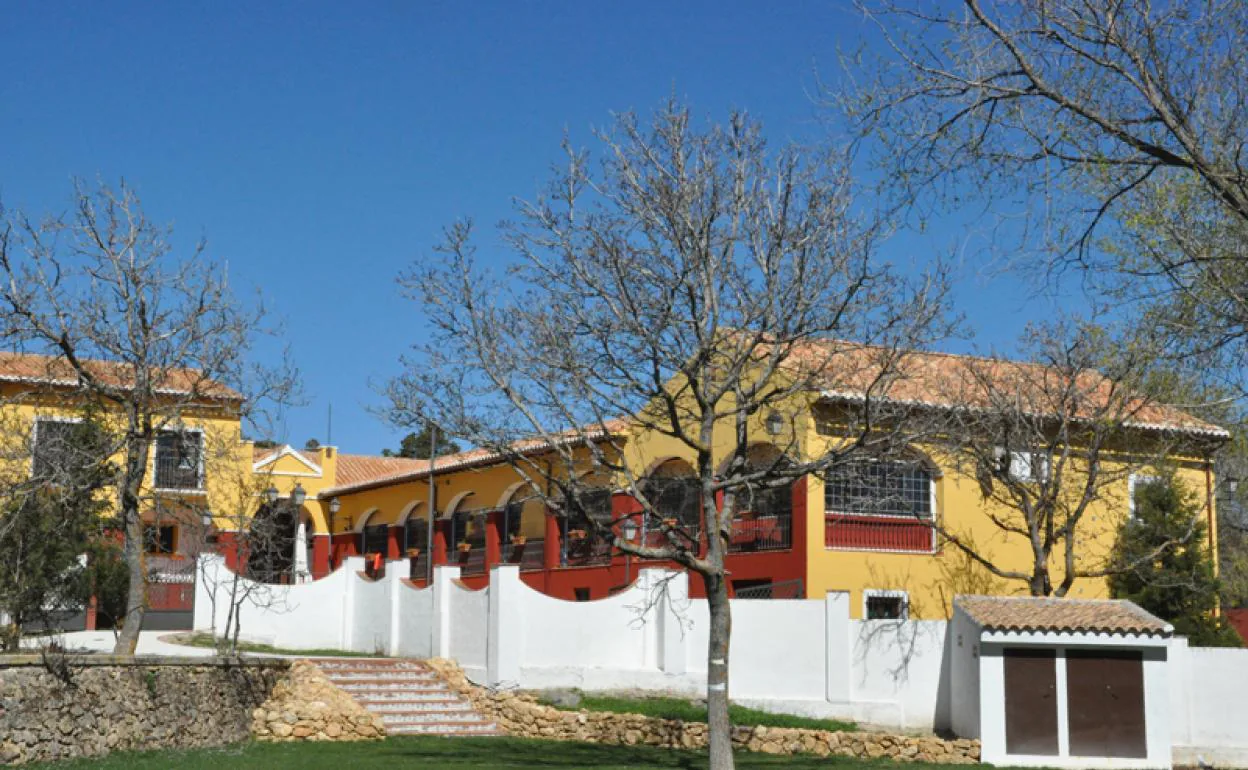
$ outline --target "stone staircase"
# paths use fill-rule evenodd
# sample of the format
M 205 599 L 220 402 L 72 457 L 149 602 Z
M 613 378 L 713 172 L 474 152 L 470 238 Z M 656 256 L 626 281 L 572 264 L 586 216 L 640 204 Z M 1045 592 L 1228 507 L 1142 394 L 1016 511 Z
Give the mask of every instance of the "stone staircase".
M 381 716 L 388 735 L 490 736 L 503 734 L 497 725 L 478 714 L 468 700 L 450 689 L 438 674 L 419 661 L 403 659 L 348 658 L 320 658 L 309 660 L 321 669 L 332 683 L 349 694 L 371 713 Z

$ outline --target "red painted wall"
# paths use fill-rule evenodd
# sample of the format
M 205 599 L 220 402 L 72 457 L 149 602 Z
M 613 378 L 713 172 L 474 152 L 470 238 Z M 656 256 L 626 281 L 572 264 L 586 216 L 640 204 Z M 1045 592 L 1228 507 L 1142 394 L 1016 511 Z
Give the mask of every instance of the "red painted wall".
M 1225 610 L 1225 614 L 1230 625 L 1235 629 L 1247 645 L 1248 643 L 1248 608 L 1241 608 L 1239 609 L 1231 609 Z

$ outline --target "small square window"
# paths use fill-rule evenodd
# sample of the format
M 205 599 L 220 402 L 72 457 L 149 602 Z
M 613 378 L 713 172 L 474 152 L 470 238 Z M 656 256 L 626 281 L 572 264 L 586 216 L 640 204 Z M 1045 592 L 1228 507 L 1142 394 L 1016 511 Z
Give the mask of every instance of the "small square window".
M 152 554 L 167 555 L 175 553 L 177 548 L 177 527 L 173 525 L 163 525 L 157 526 L 149 525 L 144 528 L 145 549 L 147 553 Z
M 905 620 L 908 613 L 908 603 L 906 594 L 902 592 L 867 592 L 865 599 L 865 616 L 867 620 Z
M 591 596 L 589 587 L 578 587 L 574 589 L 575 601 L 581 602 L 590 601 Z
M 1027 483 L 1032 483 L 1047 480 L 1049 473 L 1049 460 L 1043 453 L 1032 451 L 1007 451 L 1003 449 L 999 449 L 996 454 L 1002 470 L 1010 480 Z

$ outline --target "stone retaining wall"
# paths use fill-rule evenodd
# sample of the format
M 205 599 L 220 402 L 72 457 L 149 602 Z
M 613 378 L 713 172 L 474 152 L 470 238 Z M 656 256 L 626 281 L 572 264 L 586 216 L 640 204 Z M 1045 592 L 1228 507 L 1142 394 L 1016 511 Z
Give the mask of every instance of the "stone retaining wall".
M 381 717 L 370 713 L 348 693 L 334 685 L 316 665 L 307 661 L 297 661 L 277 684 L 267 701 L 253 711 L 252 734 L 260 741 L 350 741 L 385 738 L 385 728 Z
M 637 715 L 586 711 L 572 712 L 539 703 L 534 696 L 512 692 L 496 692 L 471 684 L 454 660 L 432 659 L 426 662 L 445 679 L 450 687 L 468 697 L 481 714 L 493 720 L 509 734 L 520 737 L 583 741 L 617 745 L 646 745 L 669 748 L 695 749 L 705 747 L 707 742 L 707 724 L 662 719 Z M 978 740 L 946 740 L 932 736 L 902 736 L 883 733 L 822 731 L 811 729 L 737 726 L 733 728 L 733 742 L 738 749 L 774 754 L 812 753 L 823 756 L 834 755 L 959 764 L 978 762 L 980 749 Z
M 271 659 L 137 658 L 106 656 L 60 656 L 46 660 L 37 655 L 0 657 L 0 765 L 100 755 L 119 750 L 218 746 L 248 739 L 254 709 L 265 701 L 289 662 Z

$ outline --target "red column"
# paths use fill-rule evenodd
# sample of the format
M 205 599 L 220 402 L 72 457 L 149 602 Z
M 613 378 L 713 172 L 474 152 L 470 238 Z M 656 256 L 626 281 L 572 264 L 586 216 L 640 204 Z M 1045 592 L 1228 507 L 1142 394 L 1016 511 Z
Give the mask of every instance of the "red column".
M 560 522 L 556 517 L 548 513 L 545 520 L 546 522 L 543 559 L 543 569 L 552 570 L 561 566 L 560 551 Z
M 792 487 L 792 513 L 790 522 L 792 550 L 799 568 L 804 590 L 808 579 L 807 540 L 809 533 L 807 510 L 809 475 L 796 480 Z M 820 538 L 824 536 L 824 529 L 821 525 L 818 530 Z
M 434 566 L 447 564 L 447 548 L 449 536 L 448 529 L 450 525 L 449 520 L 435 520 L 433 551 L 432 555 Z
M 497 510 L 487 512 L 484 519 L 485 533 L 485 568 L 487 576 L 491 565 L 501 562 L 501 540 L 500 535 L 501 527 L 502 511 Z
M 92 631 L 96 630 L 97 626 L 97 618 L 98 604 L 96 595 L 92 595 L 89 600 L 85 614 L 85 630 Z
M 331 573 L 330 558 L 330 536 L 326 534 L 312 534 L 312 561 L 310 569 L 313 579 L 319 579 Z
M 401 558 L 402 553 L 404 530 L 403 526 L 390 526 L 387 532 L 388 536 L 387 545 L 387 559 L 392 561 Z

